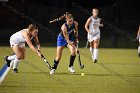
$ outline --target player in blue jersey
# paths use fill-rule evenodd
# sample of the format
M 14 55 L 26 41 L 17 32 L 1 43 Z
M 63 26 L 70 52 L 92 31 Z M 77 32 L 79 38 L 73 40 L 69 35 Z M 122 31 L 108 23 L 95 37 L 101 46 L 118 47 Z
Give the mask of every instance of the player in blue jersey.
M 70 61 L 68 69 L 71 73 L 74 73 L 75 71 L 73 66 L 76 55 L 76 53 L 77 49 L 75 45 L 75 41 L 78 42 L 78 23 L 75 21 L 74 20 L 72 14 L 71 14 L 67 12 L 64 14 L 64 15 L 57 19 L 55 19 L 52 21 L 50 21 L 50 23 L 60 20 L 64 19 L 64 17 L 66 21 L 61 27 L 61 31 L 58 36 L 57 39 L 57 49 L 56 58 L 54 60 L 54 64 L 51 71 L 50 70 L 50 74 L 54 74 L 56 70 L 62 55 L 62 52 L 65 46 L 67 46 L 70 50 L 71 55 L 70 57 Z

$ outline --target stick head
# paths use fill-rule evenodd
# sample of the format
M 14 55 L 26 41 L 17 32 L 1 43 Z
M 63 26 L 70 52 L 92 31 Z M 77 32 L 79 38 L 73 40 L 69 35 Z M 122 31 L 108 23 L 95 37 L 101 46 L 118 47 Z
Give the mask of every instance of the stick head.
M 80 69 L 83 69 L 84 67 L 84 65 L 80 65 Z

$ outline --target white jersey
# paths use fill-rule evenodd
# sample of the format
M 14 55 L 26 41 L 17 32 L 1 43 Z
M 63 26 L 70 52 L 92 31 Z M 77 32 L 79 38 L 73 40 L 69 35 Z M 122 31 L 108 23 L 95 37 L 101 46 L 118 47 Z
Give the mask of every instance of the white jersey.
M 100 32 L 99 26 L 98 26 L 100 23 L 100 18 L 98 18 L 96 19 L 91 16 L 90 19 L 92 20 L 90 24 L 89 25 L 89 30 L 96 33 L 96 32 Z M 95 26 L 96 26 L 96 27 L 95 28 Z
M 140 43 L 140 26 L 139 24 L 138 34 L 137 38 L 139 41 Z
M 140 43 L 140 35 L 138 35 L 138 39 Z
M 26 43 L 24 36 L 22 34 L 23 31 L 28 31 L 28 29 L 24 29 L 20 31 L 13 34 L 10 38 L 10 43 L 11 47 L 18 45 L 21 47 L 25 47 L 25 41 Z
M 99 37 L 100 39 L 100 31 L 99 27 L 100 21 L 102 19 L 98 18 L 96 18 L 96 19 L 92 17 L 94 16 L 91 16 L 90 19 L 91 19 L 91 23 L 89 25 L 89 29 L 90 33 L 88 33 L 88 41 L 91 42 L 94 40 L 98 39 Z

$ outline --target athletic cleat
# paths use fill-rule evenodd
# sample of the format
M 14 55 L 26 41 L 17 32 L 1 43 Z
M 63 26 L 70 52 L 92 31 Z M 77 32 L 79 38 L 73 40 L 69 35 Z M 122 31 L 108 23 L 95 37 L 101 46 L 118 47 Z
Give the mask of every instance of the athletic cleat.
M 8 57 L 7 55 L 4 59 L 7 65 L 7 67 L 11 67 L 10 66 L 11 61 L 7 59 L 9 58 Z
M 70 67 L 68 67 L 68 69 L 71 73 L 75 73 L 74 67 L 72 66 Z
M 54 74 L 56 69 L 51 69 L 50 74 L 50 75 Z
M 140 57 L 140 53 L 138 53 L 138 57 Z
M 97 63 L 97 59 L 94 59 L 93 62 L 96 63 Z
M 18 69 L 16 68 L 14 68 L 12 72 L 13 73 L 18 73 Z

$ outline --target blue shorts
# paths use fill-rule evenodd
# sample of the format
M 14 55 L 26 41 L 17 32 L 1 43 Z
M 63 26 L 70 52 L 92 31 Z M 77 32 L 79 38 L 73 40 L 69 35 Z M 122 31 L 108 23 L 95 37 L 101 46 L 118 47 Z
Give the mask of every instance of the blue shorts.
M 57 46 L 66 46 L 68 44 L 65 38 L 59 34 L 57 38 Z M 69 40 L 72 42 L 74 42 L 74 38 L 70 37 L 69 36 Z

